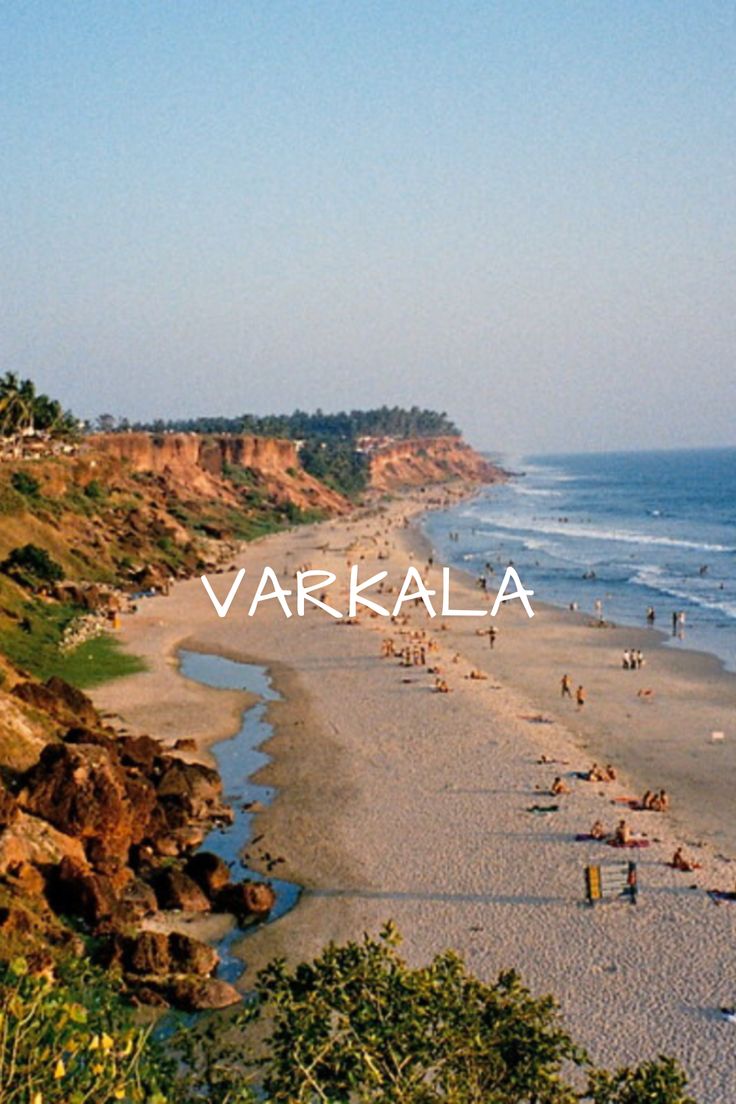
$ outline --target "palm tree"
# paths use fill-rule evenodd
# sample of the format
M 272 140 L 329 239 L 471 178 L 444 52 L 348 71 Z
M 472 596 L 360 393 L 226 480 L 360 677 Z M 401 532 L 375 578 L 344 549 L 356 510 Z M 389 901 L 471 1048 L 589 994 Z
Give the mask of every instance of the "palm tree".
M 0 382 L 0 434 L 4 436 L 12 436 L 23 432 L 33 425 L 33 400 L 35 396 L 35 389 L 30 381 L 20 382 L 16 373 L 7 372 Z

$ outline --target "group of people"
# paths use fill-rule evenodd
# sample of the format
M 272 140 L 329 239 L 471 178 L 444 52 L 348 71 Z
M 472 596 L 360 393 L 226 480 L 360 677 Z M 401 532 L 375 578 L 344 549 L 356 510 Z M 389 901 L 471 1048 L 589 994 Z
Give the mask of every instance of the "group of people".
M 572 698 L 572 681 L 567 673 L 564 673 L 560 681 L 561 693 L 561 698 Z M 585 689 L 582 685 L 578 685 L 575 695 L 576 703 L 580 710 L 584 705 L 586 700 L 586 693 Z
M 667 812 L 670 806 L 670 801 L 669 796 L 666 790 L 662 789 L 656 793 L 648 790 L 644 794 L 638 807 L 642 811 Z
M 602 782 L 607 783 L 617 780 L 617 773 L 615 769 L 611 764 L 601 767 L 595 762 L 589 770 L 584 776 L 585 780 L 592 782 Z
M 641 649 L 627 649 L 623 652 L 622 659 L 622 667 L 626 670 L 636 670 L 640 669 L 644 666 L 645 662 Z

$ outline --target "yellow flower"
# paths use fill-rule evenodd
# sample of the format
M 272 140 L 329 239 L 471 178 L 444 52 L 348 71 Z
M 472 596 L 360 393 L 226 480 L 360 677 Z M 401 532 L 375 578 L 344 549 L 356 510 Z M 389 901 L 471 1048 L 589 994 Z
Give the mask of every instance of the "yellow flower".
M 43 1096 L 41 1092 L 36 1092 L 31 1099 L 31 1104 L 43 1104 Z
M 62 1079 L 65 1075 L 66 1071 L 64 1063 L 60 1057 L 57 1061 L 54 1071 L 54 1079 L 58 1080 Z
M 100 1039 L 99 1035 L 95 1034 L 92 1038 L 89 1045 L 89 1050 L 92 1051 L 99 1049 L 100 1043 Z
M 103 1051 L 108 1052 L 113 1046 L 113 1040 L 109 1034 L 103 1032 L 101 1038 L 101 1044 Z

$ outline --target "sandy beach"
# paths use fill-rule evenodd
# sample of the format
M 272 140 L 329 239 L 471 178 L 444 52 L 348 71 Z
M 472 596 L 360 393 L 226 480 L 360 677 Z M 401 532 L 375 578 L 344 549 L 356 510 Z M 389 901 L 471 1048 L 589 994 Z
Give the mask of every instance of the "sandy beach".
M 596 627 L 588 618 L 533 602 L 538 615 L 530 622 L 516 602 L 497 617 L 496 647 L 476 633 L 481 619 L 430 620 L 420 608 L 403 627 L 363 614 L 358 625 L 338 623 L 316 609 L 286 621 L 276 603 L 266 603 L 253 619 L 245 616 L 255 580 L 269 563 L 284 580 L 300 566 L 325 567 L 346 581 L 348 559 L 361 564 L 364 575 L 386 568 L 395 587 L 411 562 L 423 568 L 429 550 L 417 520 L 424 501 L 419 496 L 390 504 L 385 511 L 293 530 L 246 546 L 237 560 L 251 582 L 223 620 L 218 618 L 199 580 L 178 583 L 168 596 L 142 601 L 138 614 L 124 619 L 121 637 L 127 648 L 147 658 L 149 671 L 98 688 L 94 702 L 129 726 L 161 738 L 196 737 L 203 748 L 236 731 L 247 695 L 208 689 L 179 675 L 175 652 L 182 646 L 266 664 L 283 699 L 268 707 L 275 734 L 267 749 L 273 760 L 258 779 L 278 788 L 277 799 L 257 820 L 271 851 L 287 857 L 279 875 L 306 887 L 297 909 L 245 939 L 245 988 L 258 967 L 278 953 L 294 961 L 316 953 L 330 939 L 347 940 L 393 919 L 403 934 L 405 955 L 414 963 L 453 946 L 483 978 L 514 966 L 534 991 L 555 993 L 571 1031 L 600 1064 L 632 1063 L 665 1051 L 678 1057 L 692 1075 L 692 1091 L 703 1104 L 732 1104 L 736 1032 L 716 1011 L 734 1000 L 733 959 L 736 903 L 713 904 L 704 889 L 735 889 L 736 841 L 730 781 L 736 764 L 736 680 L 707 655 L 665 649 L 655 631 Z M 639 862 L 640 903 L 585 907 L 583 866 L 625 858 Z M 439 644 L 428 660 L 440 667 L 452 693 L 434 693 L 432 674 L 381 656 L 381 641 L 390 635 L 401 647 L 402 631 L 425 630 Z M 599 818 L 611 832 L 622 815 L 651 846 L 631 853 L 574 838 Z M 665 787 L 672 797 L 670 813 L 630 812 L 615 799 Z M 452 572 L 456 604 L 476 608 L 482 600 L 472 581 Z M 560 698 L 559 679 L 566 672 L 588 692 L 584 709 Z M 595 761 L 617 766 L 616 782 L 592 783 L 576 777 Z M 624 647 L 642 647 L 648 663 L 640 672 L 622 671 L 620 657 Z M 666 865 L 679 844 L 703 869 L 683 874 Z M 552 799 L 548 787 L 561 774 L 571 793 Z M 228 572 L 212 580 L 222 598 L 234 577 Z M 532 814 L 530 807 L 554 805 L 558 811 Z M 466 678 L 473 667 L 487 674 L 486 680 Z M 428 573 L 433 586 L 440 582 L 437 564 Z

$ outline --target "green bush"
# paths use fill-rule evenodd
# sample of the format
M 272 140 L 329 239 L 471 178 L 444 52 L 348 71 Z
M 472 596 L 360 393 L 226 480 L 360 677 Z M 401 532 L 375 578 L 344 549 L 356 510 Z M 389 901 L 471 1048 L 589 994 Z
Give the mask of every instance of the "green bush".
M 494 984 L 486 984 L 469 974 L 460 958 L 452 951 L 439 955 L 427 966 L 411 970 L 393 949 L 399 937 L 389 924 L 378 941 L 365 935 L 362 942 L 328 947 L 317 960 L 288 970 L 283 961 L 274 962 L 258 976 L 261 1011 L 272 1025 L 262 1065 L 267 1098 L 275 1104 L 345 1104 L 350 1100 L 366 1104 L 570 1104 L 583 1100 L 596 1104 L 695 1104 L 684 1092 L 686 1079 L 673 1060 L 667 1058 L 613 1074 L 589 1069 L 586 1056 L 565 1031 L 553 998 L 532 996 L 514 972 L 502 973 Z M 589 1074 L 588 1092 L 582 1095 L 567 1082 L 564 1073 L 576 1066 Z
M 40 490 L 40 483 L 36 478 L 21 470 L 13 472 L 11 476 L 11 485 L 17 492 L 24 496 L 33 498 L 38 497 Z
M 102 502 L 106 500 L 107 496 L 107 492 L 103 485 L 97 480 L 91 480 L 84 488 L 84 493 L 87 498 L 95 502 Z
M 290 971 L 281 960 L 272 963 L 259 975 L 257 996 L 234 1013 L 156 1030 L 157 1039 L 131 1019 L 110 979 L 79 961 L 62 964 L 51 977 L 30 976 L 23 958 L 0 967 L 0 1098 L 4 1104 L 106 1104 L 120 1099 L 125 1104 L 290 1104 L 583 1104 L 696 1104 L 685 1092 L 686 1078 L 673 1059 L 663 1058 L 612 1073 L 591 1068 L 562 1025 L 556 1003 L 550 996 L 533 997 L 513 971 L 504 973 L 491 985 L 470 975 L 458 955 L 446 951 L 424 967 L 409 968 L 394 951 L 398 937 L 390 924 L 378 939 L 327 947 L 319 957 Z M 262 1054 L 252 1058 L 249 1025 L 255 1022 Z M 568 1079 L 576 1070 L 588 1076 L 587 1089 L 573 1088 Z
M 151 1043 L 148 1031 L 134 1025 L 110 983 L 98 972 L 79 963 L 64 965 L 53 975 L 30 976 L 26 959 L 18 958 L 0 966 L 0 1010 L 2 1021 L 0 1036 L 0 1094 L 3 1104 L 83 1104 L 86 1100 L 100 1104 L 115 1101 L 167 1104 L 164 1090 L 171 1072 L 157 1048 Z
M 29 576 L 31 581 L 51 583 L 61 581 L 64 577 L 63 569 L 52 558 L 46 550 L 31 543 L 13 549 L 6 559 L 0 565 L 0 570 L 17 578 L 22 578 L 25 582 Z

